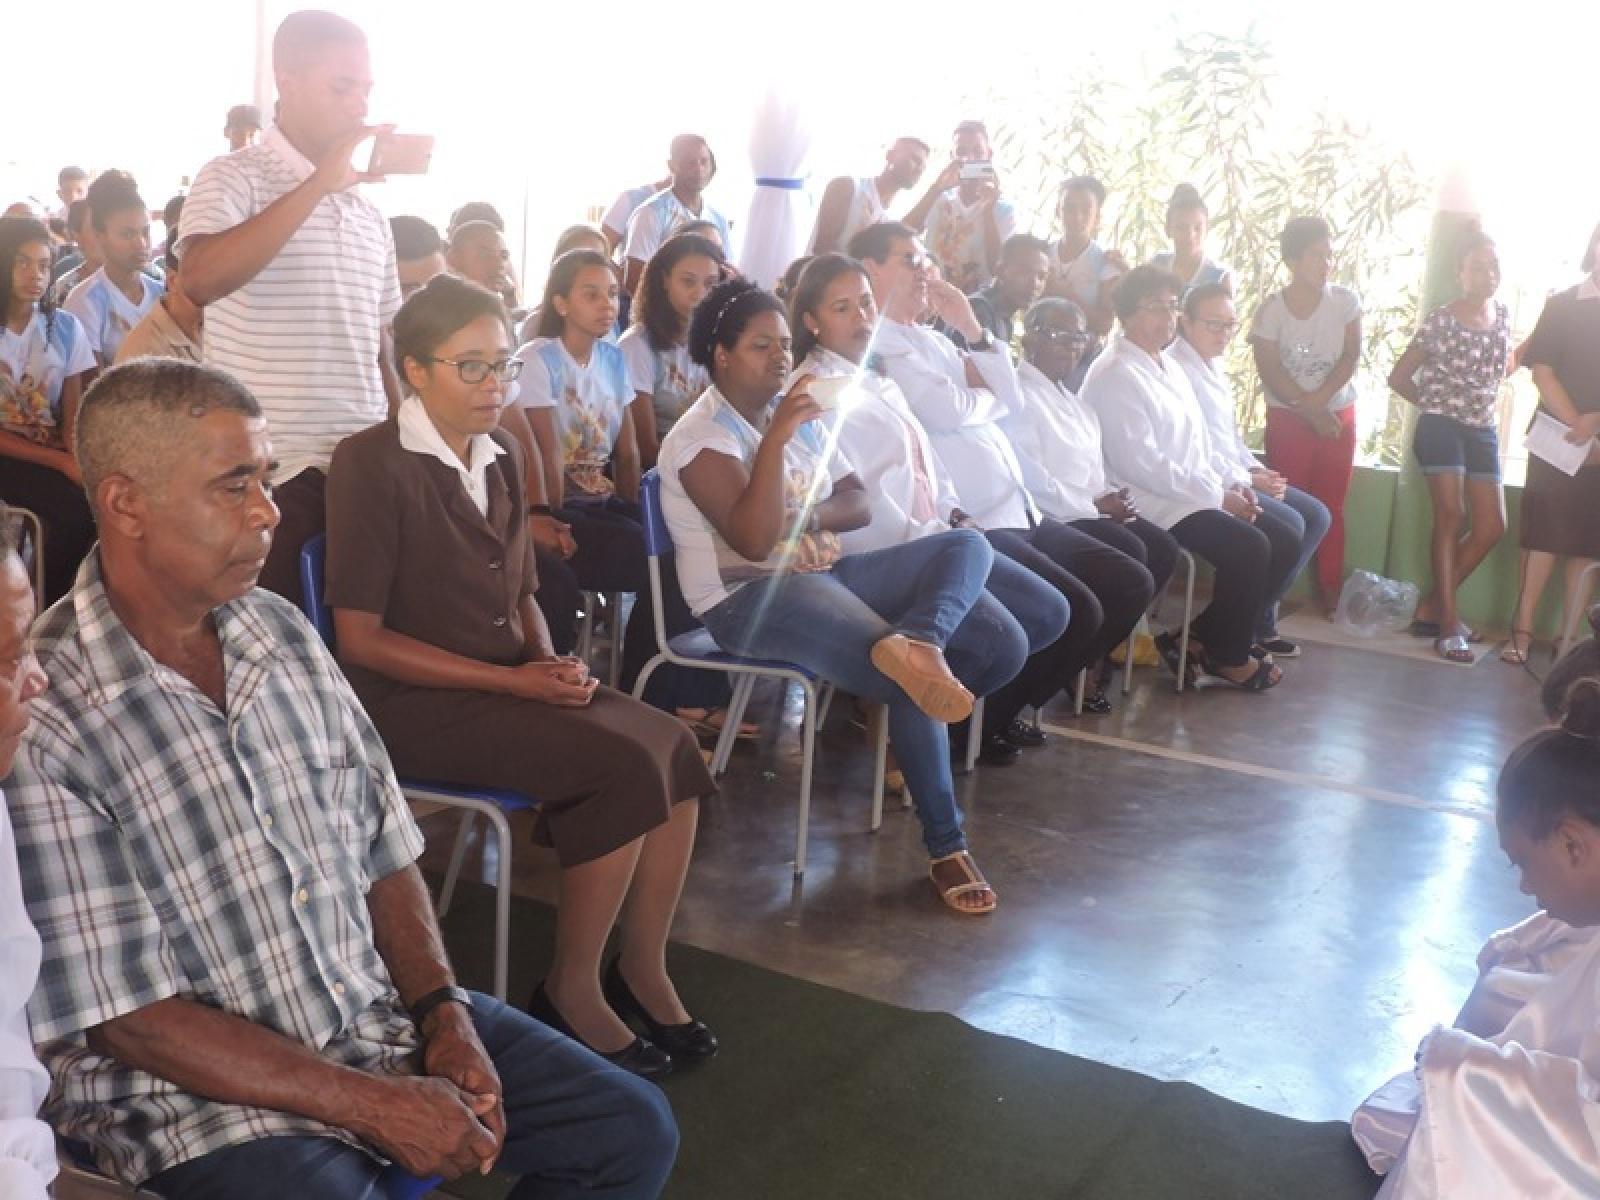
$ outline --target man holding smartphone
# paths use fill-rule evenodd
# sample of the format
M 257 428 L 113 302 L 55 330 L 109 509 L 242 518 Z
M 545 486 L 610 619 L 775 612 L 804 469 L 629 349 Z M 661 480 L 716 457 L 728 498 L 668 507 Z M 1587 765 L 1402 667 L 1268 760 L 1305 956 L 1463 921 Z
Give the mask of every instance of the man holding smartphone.
M 935 201 L 927 217 L 924 242 L 946 280 L 968 295 L 986 287 L 993 281 L 1004 242 L 1016 231 L 1013 205 L 1001 197 L 1000 183 L 993 165 L 991 141 L 983 121 L 970 120 L 961 122 L 955 130 L 953 159 L 958 181 Z
M 378 132 L 365 123 L 372 81 L 366 36 L 356 25 L 331 13 L 301 10 L 286 17 L 273 38 L 273 63 L 279 97 L 276 116 L 258 143 L 212 161 L 200 170 L 185 206 L 178 252 L 188 296 L 207 309 L 203 360 L 236 376 L 261 401 L 279 460 L 273 479 L 282 519 L 259 584 L 290 599 L 298 596 L 298 556 L 305 541 L 323 529 L 323 480 L 334 448 L 342 438 L 384 420 L 399 394 L 389 360 L 387 328 L 401 302 L 393 241 L 388 222 L 355 185 L 381 179 L 351 165 L 359 144 Z

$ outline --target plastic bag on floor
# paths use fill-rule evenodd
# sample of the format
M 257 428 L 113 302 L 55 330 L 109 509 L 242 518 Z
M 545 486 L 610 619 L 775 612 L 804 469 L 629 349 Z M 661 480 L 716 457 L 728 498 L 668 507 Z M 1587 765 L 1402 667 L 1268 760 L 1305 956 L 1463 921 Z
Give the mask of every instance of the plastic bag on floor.
M 1420 597 L 1419 590 L 1415 584 L 1388 579 L 1363 569 L 1352 573 L 1343 586 L 1334 617 L 1335 624 L 1346 631 L 1361 637 L 1372 637 L 1382 633 L 1397 633 L 1406 630 L 1413 619 Z

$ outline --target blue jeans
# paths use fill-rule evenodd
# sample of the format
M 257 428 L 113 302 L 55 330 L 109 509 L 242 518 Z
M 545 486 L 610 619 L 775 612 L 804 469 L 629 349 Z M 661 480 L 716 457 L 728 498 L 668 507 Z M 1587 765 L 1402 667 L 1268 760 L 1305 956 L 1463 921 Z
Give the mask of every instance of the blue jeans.
M 1281 501 L 1257 491 L 1257 499 L 1264 511 L 1277 517 L 1297 531 L 1300 537 L 1300 552 L 1288 576 L 1270 591 L 1257 634 L 1257 640 L 1269 640 L 1277 636 L 1277 622 L 1280 603 L 1311 560 L 1331 525 L 1332 517 L 1326 505 L 1305 491 L 1291 486 L 1287 488 Z
M 670 1108 L 660 1089 L 608 1063 L 575 1042 L 494 998 L 474 993 L 474 1025 L 501 1079 L 508 1133 L 497 1170 L 522 1177 L 508 1194 L 508 1200 L 653 1200 L 661 1194 L 676 1157 L 678 1134 Z M 384 1200 L 383 1165 L 364 1151 L 329 1137 L 283 1135 L 227 1147 L 161 1172 L 144 1186 L 168 1200 Z
M 869 655 L 873 644 L 895 632 L 945 649 L 982 597 L 994 556 L 980 532 L 962 529 L 939 533 L 897 546 L 843 558 L 828 573 L 788 573 L 749 583 L 701 616 L 705 626 L 722 649 L 732 654 L 790 662 L 857 696 L 888 705 L 889 732 L 920 819 L 929 857 L 942 857 L 967 847 L 954 794 L 946 727 L 921 711 L 894 682 L 872 666 Z M 978 696 L 997 688 L 1019 668 L 1026 652 L 1021 628 L 996 603 L 957 646 L 964 682 Z M 984 629 L 996 641 L 986 650 L 981 644 Z

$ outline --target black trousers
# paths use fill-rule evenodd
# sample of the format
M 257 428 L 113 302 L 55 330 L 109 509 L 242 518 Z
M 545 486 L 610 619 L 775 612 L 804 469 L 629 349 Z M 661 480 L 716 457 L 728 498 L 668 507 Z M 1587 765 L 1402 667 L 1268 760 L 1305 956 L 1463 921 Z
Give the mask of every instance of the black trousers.
M 1170 532 L 1181 546 L 1211 564 L 1215 572 L 1211 604 L 1191 622 L 1190 634 L 1202 644 L 1209 658 L 1218 665 L 1233 667 L 1245 665 L 1266 600 L 1292 571 L 1299 555 L 1299 539 L 1286 523 L 1264 512 L 1253 525 L 1218 508 L 1194 513 L 1175 524 Z
M 71 589 L 78 569 L 96 539 L 94 522 L 84 488 L 54 468 L 0 455 L 0 497 L 6 504 L 30 510 L 40 518 L 43 531 L 44 605 L 51 604 Z
M 1152 600 L 1156 587 L 1150 570 L 1138 559 L 1106 541 L 1061 522 L 1047 520 L 1032 530 L 994 530 L 987 534 L 995 550 L 1030 568 L 1061 592 L 1071 607 L 1070 623 L 1060 639 L 1032 655 L 1014 680 L 985 701 L 985 734 L 1003 731 L 1025 706 L 1044 704 L 1060 691 L 1074 686 L 1078 672 L 1095 664 L 1131 633 Z
M 1161 594 L 1167 586 L 1176 566 L 1179 549 L 1176 539 L 1166 530 L 1140 516 L 1125 524 L 1106 517 L 1079 520 L 1071 522 L 1072 527 L 1113 547 L 1146 566 L 1152 577 L 1155 595 Z

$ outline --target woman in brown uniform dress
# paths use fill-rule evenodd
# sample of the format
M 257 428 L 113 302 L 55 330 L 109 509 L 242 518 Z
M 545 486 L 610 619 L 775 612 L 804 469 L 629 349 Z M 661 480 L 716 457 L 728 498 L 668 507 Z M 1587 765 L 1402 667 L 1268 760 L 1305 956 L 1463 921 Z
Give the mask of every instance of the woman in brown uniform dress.
M 333 609 L 339 659 L 384 739 L 399 774 L 456 785 L 516 789 L 541 800 L 536 836 L 554 848 L 562 870 L 554 960 L 529 1009 L 622 1066 L 649 1076 L 715 1051 L 715 1038 L 686 1012 L 666 972 L 665 947 L 693 846 L 699 799 L 716 791 L 690 731 L 677 719 L 597 684 L 579 659 L 555 656 L 538 606 L 520 448 L 497 424 L 515 364 L 503 304 L 486 288 L 440 275 L 406 301 L 394 321 L 395 364 L 410 393 L 390 420 L 347 439 L 337 448 L 327 483 L 327 601 Z M 621 952 L 601 977 L 601 954 L 621 913 Z M 624 1016 L 638 1019 L 652 1040 L 636 1039 Z
M 1581 572 L 1600 556 L 1600 445 L 1592 441 L 1600 432 L 1600 226 L 1595 227 L 1581 266 L 1588 276 L 1579 285 L 1550 297 L 1524 350 L 1522 362 L 1530 368 L 1540 395 L 1540 409 L 1570 427 L 1569 441 L 1590 443 L 1589 458 L 1576 475 L 1570 476 L 1535 456 L 1530 456 L 1522 500 L 1520 542 L 1524 553 L 1523 576 L 1511 639 L 1501 657 L 1516 664 L 1527 659 L 1537 607 L 1559 557 L 1566 557 L 1565 604 L 1583 608 L 1587 599 L 1575 593 Z

